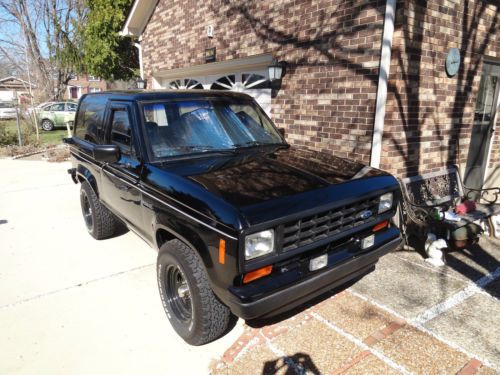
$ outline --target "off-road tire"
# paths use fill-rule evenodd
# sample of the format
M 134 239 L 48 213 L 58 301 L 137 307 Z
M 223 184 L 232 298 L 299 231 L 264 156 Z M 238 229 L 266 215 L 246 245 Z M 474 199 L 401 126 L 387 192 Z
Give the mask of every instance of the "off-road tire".
M 41 123 L 41 128 L 45 131 L 50 131 L 54 130 L 54 124 L 51 120 L 45 119 L 43 119 Z
M 80 195 L 80 200 L 85 223 L 89 234 L 98 240 L 109 238 L 118 233 L 126 230 L 125 225 L 112 213 L 102 204 L 89 183 L 85 181 L 81 184 Z M 90 226 L 87 221 L 86 214 L 85 199 L 88 199 L 88 206 L 90 206 L 90 214 L 92 222 Z
M 230 311 L 214 294 L 210 286 L 205 268 L 198 254 L 192 249 L 179 240 L 172 240 L 162 245 L 157 258 L 157 278 L 160 296 L 166 313 L 175 331 L 188 343 L 192 345 L 202 345 L 217 339 L 226 333 L 233 317 Z M 177 266 L 187 284 L 191 302 L 191 317 L 187 322 L 179 319 L 175 312 L 175 308 L 169 298 L 167 280 L 167 270 Z

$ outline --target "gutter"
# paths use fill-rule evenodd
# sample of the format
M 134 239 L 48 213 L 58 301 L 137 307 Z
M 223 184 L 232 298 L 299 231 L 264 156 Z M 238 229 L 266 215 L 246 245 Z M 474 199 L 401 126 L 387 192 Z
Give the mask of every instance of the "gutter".
M 396 5 L 396 0 L 387 0 L 386 3 L 383 34 L 382 38 L 381 55 L 380 62 L 375 114 L 371 152 L 370 163 L 371 167 L 379 168 L 380 164 L 382 149 L 382 138 L 384 129 L 385 107 L 387 99 L 387 89 L 390 67 L 392 43 L 394 28 Z
M 142 47 L 139 42 L 138 44 L 137 42 L 133 44 L 138 50 L 139 57 L 140 75 L 141 79 L 144 79 L 143 59 L 142 54 Z

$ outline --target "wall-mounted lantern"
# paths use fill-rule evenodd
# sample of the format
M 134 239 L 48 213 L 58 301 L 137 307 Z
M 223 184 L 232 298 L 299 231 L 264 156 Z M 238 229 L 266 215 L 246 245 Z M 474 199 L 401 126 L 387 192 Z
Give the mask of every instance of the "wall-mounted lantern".
M 278 61 L 274 60 L 268 67 L 268 72 L 271 90 L 271 97 L 274 98 L 277 96 L 278 92 L 281 88 L 282 79 L 285 74 L 285 69 L 286 63 L 283 61 Z
M 147 81 L 141 78 L 139 78 L 136 80 L 136 84 L 137 88 L 138 89 L 142 90 L 146 88 L 147 82 Z
M 282 62 L 277 62 L 275 59 L 268 67 L 269 79 L 271 82 L 282 79 L 284 70 L 284 63 Z

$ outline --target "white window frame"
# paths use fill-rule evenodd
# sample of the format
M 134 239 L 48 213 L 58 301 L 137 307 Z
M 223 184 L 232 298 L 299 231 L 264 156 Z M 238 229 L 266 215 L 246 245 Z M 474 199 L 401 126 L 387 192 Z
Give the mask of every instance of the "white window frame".
M 80 98 L 82 94 L 81 91 L 81 87 L 79 86 L 69 85 L 67 86 L 68 94 L 68 99 L 74 99 L 76 98 L 72 98 L 71 93 L 71 88 L 76 88 L 77 90 L 77 98 L 75 99 L 79 99 Z

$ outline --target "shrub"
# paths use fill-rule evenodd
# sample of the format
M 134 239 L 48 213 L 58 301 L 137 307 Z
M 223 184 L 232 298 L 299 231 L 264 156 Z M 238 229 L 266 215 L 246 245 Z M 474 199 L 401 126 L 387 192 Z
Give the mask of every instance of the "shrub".
M 2 146 L 13 145 L 17 145 L 18 141 L 17 134 L 8 130 L 7 127 L 2 124 L 0 124 L 0 145 Z

